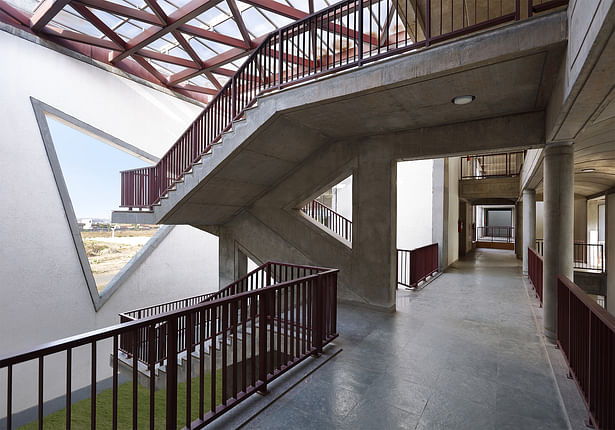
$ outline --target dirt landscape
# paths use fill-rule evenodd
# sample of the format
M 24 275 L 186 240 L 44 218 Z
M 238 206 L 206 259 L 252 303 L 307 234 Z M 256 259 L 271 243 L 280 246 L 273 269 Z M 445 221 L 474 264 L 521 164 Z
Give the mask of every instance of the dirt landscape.
M 81 235 L 93 275 L 99 292 L 103 290 L 106 286 L 113 278 L 137 253 L 143 246 L 158 230 L 157 226 L 153 228 L 107 231 L 82 231 Z

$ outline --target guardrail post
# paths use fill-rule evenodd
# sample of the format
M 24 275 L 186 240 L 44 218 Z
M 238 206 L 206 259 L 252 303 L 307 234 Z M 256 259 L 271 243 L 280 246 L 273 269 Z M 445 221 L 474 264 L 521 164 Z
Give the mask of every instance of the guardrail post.
M 177 428 L 177 351 L 178 329 L 178 324 L 177 317 L 171 317 L 167 322 L 167 344 L 166 389 L 166 429 Z
M 236 106 L 236 98 L 237 94 L 236 87 L 236 81 L 235 76 L 234 74 L 231 78 L 231 119 L 234 119 L 237 113 Z
M 431 0 L 426 0 L 425 21 L 425 38 L 426 36 L 425 46 L 430 46 L 431 32 Z M 417 33 L 418 35 L 418 30 Z
M 316 349 L 314 353 L 317 356 L 322 354 L 323 340 L 322 331 L 323 333 L 323 314 L 322 305 L 323 301 L 322 292 L 322 276 L 320 276 L 312 281 L 313 285 L 312 292 L 313 296 L 312 301 L 312 344 Z
M 363 58 L 363 0 L 357 0 L 358 4 L 358 20 L 359 18 L 358 27 L 358 65 L 361 67 Z
M 278 31 L 278 40 L 279 44 L 278 55 L 278 89 L 280 89 L 282 84 L 282 69 L 283 71 L 282 62 L 282 33 L 281 29 L 279 30 Z
M 267 293 L 259 295 L 259 340 L 258 338 L 259 345 L 258 368 L 259 376 L 259 380 L 262 384 L 258 390 L 262 393 L 267 393 L 267 322 L 268 318 Z

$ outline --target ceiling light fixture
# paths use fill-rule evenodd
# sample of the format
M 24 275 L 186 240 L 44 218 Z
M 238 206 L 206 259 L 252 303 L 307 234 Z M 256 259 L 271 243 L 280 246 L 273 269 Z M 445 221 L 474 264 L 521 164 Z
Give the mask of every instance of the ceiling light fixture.
M 594 172 L 597 170 L 594 168 L 585 168 L 580 171 L 583 173 L 589 173 Z
M 456 105 L 465 105 L 471 103 L 477 98 L 473 95 L 461 95 L 463 96 L 458 96 L 452 99 L 452 103 Z

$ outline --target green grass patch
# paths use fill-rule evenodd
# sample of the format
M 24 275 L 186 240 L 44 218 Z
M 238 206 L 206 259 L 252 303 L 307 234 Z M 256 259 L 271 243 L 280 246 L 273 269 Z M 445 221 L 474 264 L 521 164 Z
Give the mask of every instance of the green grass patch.
M 132 395 L 133 385 L 131 381 L 118 386 L 118 428 L 123 429 L 132 428 Z M 112 388 L 98 394 L 96 398 L 96 428 L 101 430 L 112 429 Z M 90 429 L 91 410 L 89 398 L 73 404 L 71 410 L 71 425 L 73 429 Z M 150 393 L 148 389 L 139 384 L 138 389 L 138 428 L 149 429 L 149 412 Z M 155 428 L 164 430 L 166 423 L 166 390 L 160 390 L 154 393 L 155 403 Z M 48 429 L 62 429 L 66 427 L 66 409 L 61 409 L 43 418 L 43 428 Z M 185 425 L 186 405 L 186 382 L 178 383 L 178 414 L 177 427 L 181 428 Z M 191 416 L 193 421 L 198 418 L 199 406 L 199 377 L 191 379 Z M 211 372 L 204 376 L 204 409 L 206 414 L 211 408 L 211 398 L 210 394 Z M 221 404 L 222 380 L 222 372 L 219 368 L 216 372 L 217 405 Z M 26 430 L 34 430 L 38 428 L 38 420 L 19 428 Z

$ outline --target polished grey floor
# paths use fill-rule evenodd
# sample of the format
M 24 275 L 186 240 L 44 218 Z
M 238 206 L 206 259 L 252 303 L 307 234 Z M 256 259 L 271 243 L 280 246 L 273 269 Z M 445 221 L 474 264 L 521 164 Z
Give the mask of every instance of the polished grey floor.
M 511 251 L 480 250 L 455 265 L 420 291 L 398 291 L 398 313 L 385 314 L 348 306 L 339 307 L 339 343 L 343 348 L 342 352 L 296 386 L 247 424 L 245 428 L 278 429 L 338 428 L 345 429 L 561 429 L 569 426 L 541 338 L 538 334 L 528 295 L 521 279 L 519 264 Z

